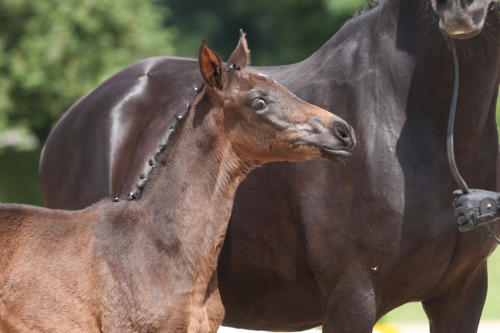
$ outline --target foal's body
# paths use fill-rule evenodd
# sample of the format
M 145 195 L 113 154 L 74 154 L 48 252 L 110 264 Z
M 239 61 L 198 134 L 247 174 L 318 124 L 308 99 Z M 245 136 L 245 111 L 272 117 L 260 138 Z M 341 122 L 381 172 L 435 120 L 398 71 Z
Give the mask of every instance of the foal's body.
M 200 54 L 200 67 L 207 86 L 196 96 L 192 107 L 173 134 L 169 132 L 170 146 L 161 145 L 158 153 L 146 166 L 147 172 L 141 178 L 149 182 L 140 200 L 112 202 L 107 199 L 83 210 L 70 212 L 18 205 L 0 205 L 0 332 L 215 332 L 222 321 L 224 312 L 217 287 L 215 268 L 225 235 L 236 189 L 248 171 L 266 162 L 280 160 L 299 160 L 346 156 L 355 144 L 348 124 L 326 111 L 301 101 L 273 81 L 259 74 L 239 68 L 248 65 L 248 51 L 243 37 L 230 60 L 231 69 L 223 68 L 217 57 L 203 45 Z
M 118 203 L 100 202 L 84 210 L 73 212 L 47 210 L 42 208 L 13 205 L 0 205 L 0 238 L 1 242 L 0 283 L 3 287 L 0 305 L 0 322 L 9 317 L 5 327 L 22 332 L 33 331 L 60 332 L 126 331 L 145 332 L 161 329 L 166 332 L 186 331 L 198 332 L 209 326 L 214 332 L 224 316 L 215 284 L 207 290 L 225 233 L 235 190 L 244 173 L 238 170 L 243 165 L 232 156 L 223 156 L 224 160 L 232 161 L 231 168 L 223 167 L 217 160 L 195 160 L 204 156 L 189 135 L 183 135 L 168 156 L 176 156 L 167 162 L 169 167 L 164 169 L 162 176 L 169 191 L 159 191 L 152 183 L 140 201 L 134 202 L 123 201 Z M 233 181 L 225 183 L 225 179 L 231 171 L 238 174 Z M 214 307 L 208 307 L 211 297 L 215 297 Z M 213 177 L 206 177 L 219 169 L 220 173 Z M 37 286 L 36 290 L 31 290 L 30 285 Z M 38 324 L 32 327 L 24 322 Z
M 115 203 L 101 202 L 86 209 L 72 213 L 15 205 L 0 205 L 1 262 L 0 281 L 2 288 L 0 303 L 0 331 L 28 332 L 32 331 L 55 332 L 151 332 L 159 330 L 166 332 L 187 331 L 192 332 L 215 331 L 220 324 L 224 311 L 215 285 L 208 287 L 225 231 L 225 223 L 219 222 L 228 219 L 235 185 L 210 193 L 210 200 L 204 191 L 213 184 L 191 183 L 187 192 L 186 183 L 170 182 L 171 188 L 166 196 L 155 196 L 155 200 L 167 200 L 180 204 L 166 212 L 155 211 L 146 197 L 138 203 L 130 202 Z M 169 216 L 170 222 L 160 225 L 155 223 L 158 213 Z M 168 175 L 179 179 L 188 179 L 183 175 Z M 196 171 L 208 171 L 198 167 Z

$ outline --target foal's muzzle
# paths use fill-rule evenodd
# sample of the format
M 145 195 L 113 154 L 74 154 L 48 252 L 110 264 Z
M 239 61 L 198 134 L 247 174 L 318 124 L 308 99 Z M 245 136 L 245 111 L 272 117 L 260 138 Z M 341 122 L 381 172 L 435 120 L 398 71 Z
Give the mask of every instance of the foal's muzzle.
M 353 150 L 356 144 L 356 140 L 353 128 L 348 124 L 344 122 L 336 122 L 333 127 L 334 127 L 333 130 L 334 134 L 341 143 L 343 145 L 343 149 L 344 149 L 349 152 Z
M 333 124 L 332 132 L 335 139 L 329 142 L 324 143 L 319 147 L 321 153 L 323 157 L 331 160 L 335 160 L 341 158 L 349 157 L 352 153 L 356 145 L 356 139 L 354 131 L 352 127 L 347 123 L 342 121 L 338 121 Z

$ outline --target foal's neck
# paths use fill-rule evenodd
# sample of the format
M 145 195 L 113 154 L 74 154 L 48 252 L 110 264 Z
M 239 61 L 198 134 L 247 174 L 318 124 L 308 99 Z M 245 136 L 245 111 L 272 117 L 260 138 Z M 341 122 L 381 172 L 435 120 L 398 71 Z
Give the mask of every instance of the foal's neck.
M 166 148 L 162 161 L 152 175 L 151 183 L 147 186 L 142 197 L 138 202 L 147 217 L 151 234 L 162 242 L 167 249 L 171 249 L 170 255 L 175 258 L 176 266 L 185 267 L 186 278 L 196 280 L 209 278 L 216 266 L 217 258 L 225 236 L 236 189 L 246 173 L 256 166 L 248 164 L 235 153 L 229 140 L 221 135 L 223 131 L 222 119 L 217 119 L 222 110 L 214 110 L 208 95 L 203 90 L 187 114 L 183 124 L 179 126 L 170 147 Z

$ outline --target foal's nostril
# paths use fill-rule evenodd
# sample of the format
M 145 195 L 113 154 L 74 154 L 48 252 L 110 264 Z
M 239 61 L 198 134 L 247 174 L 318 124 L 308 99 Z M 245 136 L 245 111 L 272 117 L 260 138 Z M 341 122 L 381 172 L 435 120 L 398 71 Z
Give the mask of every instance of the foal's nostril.
M 352 145 L 351 131 L 348 126 L 344 123 L 340 122 L 336 122 L 334 126 L 334 132 L 336 136 L 345 146 L 349 146 Z

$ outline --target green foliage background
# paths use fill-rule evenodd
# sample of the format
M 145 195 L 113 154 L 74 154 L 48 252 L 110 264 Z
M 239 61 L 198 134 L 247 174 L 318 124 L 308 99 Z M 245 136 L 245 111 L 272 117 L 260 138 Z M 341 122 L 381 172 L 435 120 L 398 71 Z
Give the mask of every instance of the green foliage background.
M 144 57 L 172 53 L 173 28 L 165 28 L 162 23 L 168 16 L 168 10 L 164 7 L 153 6 L 152 1 L 116 0 L 0 0 L 0 115 L 9 126 L 26 126 L 42 141 L 47 136 L 51 126 L 67 108 L 101 81 L 120 69 Z
M 368 0 L 233 0 L 142 0 L 0 0 L 0 141 L 7 128 L 21 129 L 36 136 L 41 144 L 36 150 L 19 151 L 15 148 L 0 150 L 0 202 L 20 202 L 42 205 L 37 172 L 41 146 L 54 123 L 72 104 L 116 71 L 143 58 L 160 55 L 194 56 L 203 39 L 224 56 L 229 55 L 238 38 L 237 32 L 241 27 L 246 31 L 255 65 L 285 64 L 302 60 L 317 49 L 357 10 L 361 9 Z M 489 261 L 490 290 L 483 318 L 500 318 L 500 252 L 496 251 Z M 426 320 L 419 304 L 409 304 L 388 315 L 385 320 Z M 500 112 L 500 98 L 497 110 L 497 119 Z
M 213 0 L 209 2 L 202 0 L 179 1 L 175 0 L 164 0 L 160 2 L 175 14 L 170 16 L 166 22 L 178 29 L 180 38 L 176 39 L 175 46 L 178 54 L 186 56 L 194 56 L 200 45 L 200 40 L 206 40 L 212 47 L 223 55 L 228 56 L 234 47 L 238 37 L 237 32 L 242 27 L 246 33 L 252 54 L 252 64 L 257 65 L 271 65 L 295 62 L 303 59 L 319 48 L 356 10 L 363 8 L 367 0 L 277 0 L 271 1 L 265 0 L 239 1 Z

